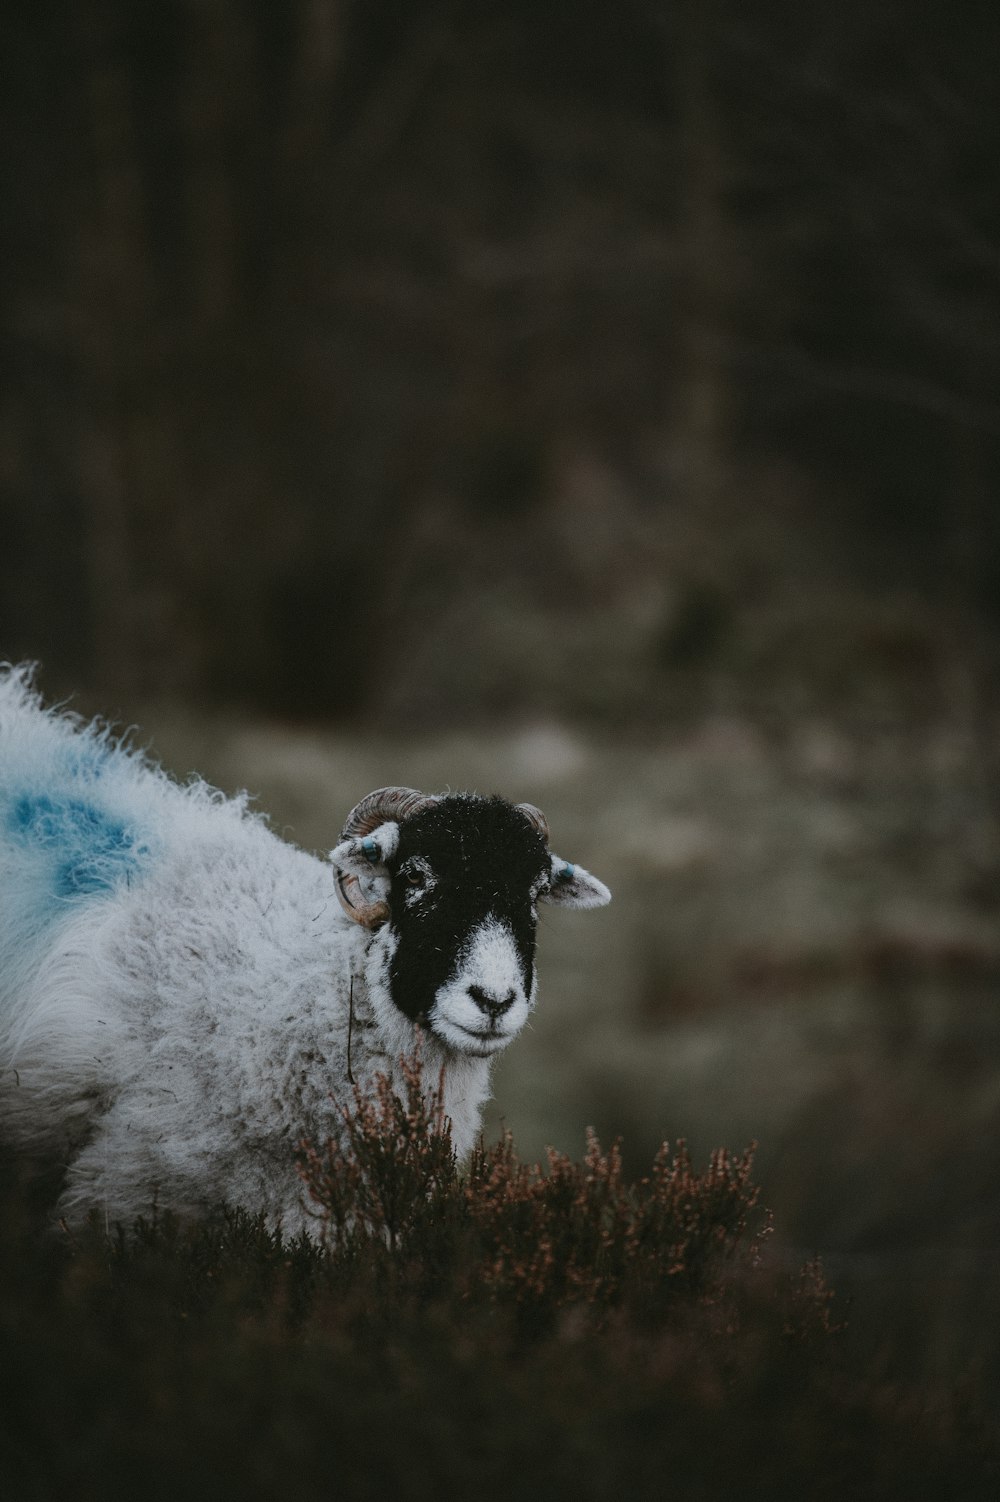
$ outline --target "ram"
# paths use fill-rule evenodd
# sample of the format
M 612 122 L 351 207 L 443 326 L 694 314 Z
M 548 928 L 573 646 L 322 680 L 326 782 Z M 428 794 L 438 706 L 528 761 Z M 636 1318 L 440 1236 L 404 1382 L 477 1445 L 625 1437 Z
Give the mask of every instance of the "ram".
M 45 710 L 25 667 L 0 666 L 0 1144 L 63 1173 L 57 1214 L 73 1222 L 96 1206 L 107 1220 L 129 1223 L 152 1205 L 198 1214 L 225 1202 L 260 1209 L 291 1232 L 308 1225 L 293 1161 L 302 1134 L 322 1140 L 337 1131 L 354 1084 L 364 1091 L 422 1042 L 425 1078 L 442 1083 L 456 1151 L 467 1153 L 478 1134 L 493 1059 L 521 1031 L 535 1002 L 536 903 L 600 907 L 611 895 L 597 878 L 549 852 L 546 820 L 534 806 L 468 794 L 427 795 L 406 787 L 381 788 L 356 804 L 328 861 L 279 839 L 241 797 L 227 798 L 198 780 L 179 785 L 143 756 L 72 715 Z

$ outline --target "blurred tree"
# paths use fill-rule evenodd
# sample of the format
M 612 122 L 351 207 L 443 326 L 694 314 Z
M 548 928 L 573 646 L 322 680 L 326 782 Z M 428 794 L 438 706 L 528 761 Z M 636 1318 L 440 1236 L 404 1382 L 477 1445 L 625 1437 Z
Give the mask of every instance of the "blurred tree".
M 470 6 L 446 0 L 172 0 L 151 9 L 116 0 L 57 0 L 11 17 L 0 116 L 5 144 L 3 470 L 2 651 L 43 654 L 62 673 L 123 694 L 162 691 L 310 713 L 355 713 L 392 700 L 402 635 L 437 677 L 433 702 L 448 704 L 448 635 L 460 617 L 509 655 L 534 636 L 564 656 L 527 655 L 522 700 L 595 707 L 594 683 L 615 684 L 607 712 L 660 712 L 679 701 L 678 661 L 667 648 L 699 600 L 726 624 L 682 670 L 688 689 L 728 674 L 732 693 L 755 692 L 782 652 L 760 636 L 783 611 L 799 641 L 813 595 L 911 597 L 910 635 L 977 640 L 979 701 L 996 658 L 1000 525 L 991 499 L 999 463 L 997 213 L 992 181 L 1000 120 L 990 70 L 1000 19 L 989 6 L 947 17 L 926 6 L 736 1 Z M 470 673 L 451 704 L 456 713 L 489 709 Z M 596 677 L 573 664 L 608 654 Z

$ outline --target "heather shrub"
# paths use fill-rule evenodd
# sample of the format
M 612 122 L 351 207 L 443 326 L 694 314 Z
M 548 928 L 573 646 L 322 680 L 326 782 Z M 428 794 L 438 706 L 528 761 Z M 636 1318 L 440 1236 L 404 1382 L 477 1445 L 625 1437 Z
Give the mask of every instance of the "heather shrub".
M 409 1060 L 397 1093 L 387 1083 L 345 1108 L 339 1138 L 302 1146 L 300 1171 L 320 1236 L 291 1238 L 237 1207 L 192 1223 L 156 1213 L 110 1234 L 96 1219 L 75 1237 L 40 1239 L 35 1208 L 16 1182 L 0 1183 L 0 1465 L 5 1494 L 24 1502 L 67 1496 L 212 1496 L 216 1502 L 370 1498 L 431 1499 L 473 1493 L 483 1502 L 569 1495 L 586 1502 L 621 1493 L 707 1500 L 737 1490 L 745 1499 L 994 1497 L 998 1457 L 990 1409 L 978 1397 L 901 1391 L 854 1364 L 818 1262 L 792 1267 L 773 1255 L 770 1222 L 751 1177 L 752 1155 L 718 1151 L 699 1169 L 683 1145 L 660 1149 L 647 1175 L 629 1180 L 617 1144 L 606 1152 L 592 1133 L 582 1162 L 552 1152 L 545 1167 L 520 1161 L 509 1133 L 457 1164 L 436 1089 Z
M 485 1301 L 516 1313 L 521 1327 L 547 1327 L 570 1305 L 600 1320 L 615 1308 L 646 1321 L 663 1317 L 681 1300 L 709 1306 L 723 1300 L 727 1287 L 757 1270 L 770 1226 L 751 1178 L 753 1148 L 737 1156 L 717 1149 L 704 1172 L 696 1171 L 685 1143 L 660 1146 L 648 1175 L 633 1183 L 624 1176 L 620 1143 L 605 1151 L 591 1130 L 582 1163 L 550 1149 L 546 1168 L 520 1161 L 508 1131 L 494 1145 L 479 1144 L 463 1172 L 455 1159 L 439 1086 L 425 1086 L 419 1058 L 403 1061 L 400 1095 L 383 1075 L 369 1098 L 356 1091 L 352 1106 L 342 1109 L 343 1133 L 321 1145 L 303 1142 L 299 1171 L 335 1266 L 377 1269 L 381 1278 L 429 1292 L 447 1276 L 449 1298 L 467 1306 Z M 797 1323 L 801 1292 L 787 1319 Z M 816 1300 L 827 1297 L 818 1270 Z

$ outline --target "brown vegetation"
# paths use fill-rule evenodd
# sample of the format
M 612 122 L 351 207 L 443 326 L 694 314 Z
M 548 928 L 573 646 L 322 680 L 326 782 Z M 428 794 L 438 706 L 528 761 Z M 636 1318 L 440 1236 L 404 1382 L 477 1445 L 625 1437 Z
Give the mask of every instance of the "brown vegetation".
M 438 1102 L 411 1066 L 401 1099 L 385 1087 L 344 1112 L 345 1143 L 304 1147 L 301 1173 L 329 1235 L 325 1243 L 287 1239 L 239 1210 L 187 1225 L 156 1215 L 109 1237 L 95 1224 L 75 1241 L 39 1242 L 16 1184 L 6 1183 L 0 1253 L 0 1464 L 9 1494 L 21 1498 L 202 1495 L 252 1502 L 278 1496 L 433 1499 L 473 1486 L 482 1499 L 535 1499 L 540 1490 L 599 1501 L 625 1485 L 635 1494 L 705 1500 L 737 1488 L 748 1499 L 928 1498 L 993 1496 L 998 1462 L 987 1394 L 972 1381 L 959 1393 L 890 1382 L 853 1364 L 821 1270 L 814 1261 L 793 1274 L 768 1261 L 749 1157 L 720 1152 L 698 1173 L 684 1149 L 659 1154 L 650 1175 L 628 1184 L 616 1149 L 604 1154 L 593 1137 L 582 1164 L 553 1155 L 548 1174 L 519 1163 L 509 1136 L 458 1172 Z

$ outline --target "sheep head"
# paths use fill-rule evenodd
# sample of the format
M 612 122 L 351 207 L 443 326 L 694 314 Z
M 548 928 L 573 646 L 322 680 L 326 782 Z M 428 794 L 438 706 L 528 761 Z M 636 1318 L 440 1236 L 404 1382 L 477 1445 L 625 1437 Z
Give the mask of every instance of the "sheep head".
M 505 1047 L 522 1027 L 536 999 L 535 938 L 539 900 L 571 907 L 597 907 L 611 900 L 607 888 L 589 873 L 549 852 L 547 820 L 536 806 L 465 794 L 428 795 L 411 788 L 389 787 L 370 792 L 348 815 L 340 843 L 331 853 L 338 896 L 346 916 L 373 934 L 367 966 L 369 990 L 378 1002 L 431 1031 L 453 1051 L 485 1057 Z

